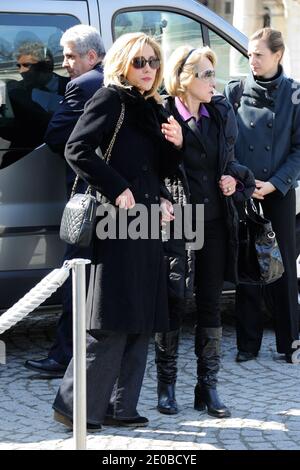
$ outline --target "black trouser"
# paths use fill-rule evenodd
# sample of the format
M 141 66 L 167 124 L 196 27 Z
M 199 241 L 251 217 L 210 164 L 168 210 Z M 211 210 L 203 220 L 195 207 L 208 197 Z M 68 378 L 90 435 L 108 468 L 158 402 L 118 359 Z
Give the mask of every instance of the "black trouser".
M 281 279 L 267 286 L 255 286 L 241 285 L 236 288 L 237 343 L 237 349 L 256 354 L 260 349 L 263 333 L 263 321 L 262 302 L 264 298 L 274 317 L 277 352 L 282 353 L 290 353 L 292 342 L 298 338 L 299 333 L 298 292 L 296 266 L 295 190 L 290 190 L 284 198 L 278 191 L 267 196 L 262 202 L 262 206 L 265 217 L 271 220 L 279 246 L 283 260 L 285 271 Z
M 56 331 L 55 339 L 53 344 L 49 351 L 48 356 L 61 364 L 68 365 L 72 357 L 73 353 L 72 322 L 72 271 L 69 276 L 61 288 L 62 294 L 62 313 L 58 321 Z M 84 248 L 68 244 L 67 243 L 63 261 L 75 258 L 84 258 L 91 259 L 91 248 Z M 86 183 L 81 180 L 78 184 L 76 192 L 85 192 L 86 188 Z M 73 183 L 72 181 L 67 184 L 67 197 L 70 198 Z M 88 281 L 90 265 L 87 265 L 86 274 L 87 285 L 88 285 Z
M 227 232 L 224 219 L 218 219 L 204 224 L 204 245 L 202 249 L 196 252 L 195 274 L 197 311 L 195 341 L 195 352 L 198 359 L 198 382 L 200 378 L 200 368 L 202 379 L 204 369 L 209 377 L 212 384 L 212 375 L 214 375 L 214 383 L 216 383 L 216 376 L 219 365 L 220 355 L 216 353 L 220 347 L 221 335 L 221 328 L 220 301 L 224 279 L 227 243 Z M 169 299 L 170 333 L 156 334 L 156 360 L 159 384 L 175 385 L 177 374 L 177 350 L 182 308 L 181 302 L 175 299 Z M 164 404 L 166 397 L 174 401 L 174 388 L 163 392 L 159 387 L 159 398 Z M 170 408 L 170 401 L 167 406 Z
M 212 328 L 221 326 L 220 302 L 224 280 L 227 246 L 227 232 L 224 219 L 219 219 L 206 222 L 204 226 L 204 247 L 200 250 L 196 251 L 195 278 L 196 290 L 197 318 L 196 322 L 198 327 Z
M 221 323 L 220 302 L 224 280 L 224 276 L 227 259 L 227 249 L 228 241 L 227 230 L 224 219 L 219 219 L 207 222 L 204 224 L 204 244 L 202 249 L 196 252 L 196 260 L 195 269 L 197 317 L 196 321 L 195 340 L 195 353 L 197 357 L 197 385 L 195 389 L 195 405 L 197 405 L 198 395 L 204 386 L 215 390 L 217 382 L 217 376 L 220 366 L 220 355 L 222 332 Z M 216 402 L 213 406 L 216 408 L 224 406 Z M 210 402 L 211 398 L 205 397 Z
M 170 297 L 168 298 L 169 326 L 169 331 L 173 331 L 178 330 L 181 328 L 185 306 L 185 300 L 184 300 L 177 298 Z
M 61 288 L 62 290 L 62 313 L 57 324 L 55 338 L 54 342 L 48 353 L 48 357 L 52 358 L 61 364 L 68 365 L 72 357 L 73 353 L 72 322 L 72 271 L 69 276 Z M 65 251 L 64 261 L 75 258 L 84 258 L 91 259 L 91 248 L 84 248 L 71 245 L 67 245 L 66 252 Z M 86 273 L 86 285 L 88 285 L 89 269 L 91 268 L 87 264 Z
M 145 334 L 132 334 L 94 330 L 87 333 L 87 422 L 91 424 L 101 424 L 106 415 L 112 415 L 119 419 L 130 419 L 135 418 L 139 415 L 136 408 L 138 402 L 146 365 L 149 340 L 150 336 Z M 73 413 L 73 359 L 69 365 L 58 392 L 53 406 L 55 410 L 72 419 Z
M 195 266 L 195 284 L 197 312 L 197 325 L 204 327 L 217 327 L 221 326 L 220 306 L 220 302 L 224 280 L 224 275 L 226 259 L 227 241 L 227 234 L 224 219 L 218 219 L 204 224 L 204 245 L 202 249 L 195 252 L 196 259 Z M 178 330 L 181 326 L 184 301 L 176 298 L 169 298 L 169 317 L 170 331 Z

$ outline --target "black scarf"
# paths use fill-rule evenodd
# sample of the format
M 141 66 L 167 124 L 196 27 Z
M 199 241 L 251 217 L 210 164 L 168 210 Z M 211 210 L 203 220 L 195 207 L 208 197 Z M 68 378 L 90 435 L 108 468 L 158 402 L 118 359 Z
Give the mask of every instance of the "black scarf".
M 127 88 L 120 87 L 113 85 L 109 86 L 114 88 L 118 93 L 122 102 L 133 108 L 137 126 L 149 135 L 155 137 L 160 140 L 165 140 L 164 136 L 161 131 L 161 126 L 163 122 L 167 122 L 167 118 L 171 115 L 152 97 L 145 99 L 143 95 L 135 87 Z

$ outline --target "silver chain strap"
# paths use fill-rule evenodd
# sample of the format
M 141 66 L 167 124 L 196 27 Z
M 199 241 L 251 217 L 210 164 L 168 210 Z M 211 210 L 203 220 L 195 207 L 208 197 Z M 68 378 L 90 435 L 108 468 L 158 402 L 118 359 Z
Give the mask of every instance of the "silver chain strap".
M 121 105 L 121 112 L 115 129 L 114 134 L 106 151 L 104 155 L 104 159 L 107 164 L 110 161 L 111 155 L 112 150 L 116 139 L 116 137 L 123 123 L 125 114 L 125 105 L 123 102 Z
M 121 112 L 116 125 L 113 136 L 107 149 L 104 155 L 104 161 L 108 164 L 110 160 L 113 147 L 118 133 L 123 123 L 125 115 L 125 104 L 121 102 Z M 78 183 L 79 177 L 77 174 L 72 188 L 70 199 L 74 196 L 76 188 Z M 89 185 L 85 193 L 86 194 L 91 194 L 91 186 Z

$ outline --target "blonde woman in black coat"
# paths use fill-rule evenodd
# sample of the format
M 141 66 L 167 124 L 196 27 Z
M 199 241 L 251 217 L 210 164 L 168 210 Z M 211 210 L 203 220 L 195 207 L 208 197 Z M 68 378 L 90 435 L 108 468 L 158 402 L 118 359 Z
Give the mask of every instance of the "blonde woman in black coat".
M 197 312 L 195 336 L 195 353 L 197 357 L 197 383 L 195 389 L 194 406 L 196 410 L 207 410 L 210 415 L 220 418 L 230 417 L 230 411 L 220 400 L 217 390 L 217 380 L 220 363 L 220 352 L 222 333 L 220 309 L 220 300 L 224 279 L 236 282 L 237 278 L 238 218 L 233 199 L 242 201 L 250 197 L 255 188 L 254 176 L 247 168 L 238 164 L 234 158 L 234 144 L 238 133 L 233 109 L 223 95 L 215 93 L 215 72 L 216 56 L 210 48 L 193 49 L 189 46 L 182 46 L 175 50 L 166 66 L 165 85 L 170 96 L 166 101 L 166 108 L 182 126 L 184 134 L 183 162 L 173 178 L 169 179 L 168 184 L 174 202 L 183 205 L 189 202 L 192 206 L 193 222 L 196 228 L 200 226 L 200 221 L 194 210 L 197 205 L 204 204 L 204 244 L 202 248 L 194 252 L 195 264 L 195 285 Z M 156 335 L 156 358 L 158 377 L 158 409 L 161 413 L 174 414 L 178 412 L 175 392 L 180 316 L 179 308 L 182 300 L 186 295 L 186 286 L 194 284 L 191 278 L 191 259 L 187 258 L 184 243 L 180 245 L 179 240 L 171 240 L 167 242 L 166 253 L 170 261 L 169 277 L 170 323 L 170 332 L 166 334 L 162 333 Z
M 122 209 L 128 210 L 141 203 L 150 212 L 153 207 L 160 207 L 160 179 L 173 172 L 180 160 L 179 148 L 182 144 L 181 126 L 171 117 L 167 118 L 156 91 L 162 80 L 162 58 L 159 45 L 144 33 L 133 33 L 120 36 L 106 55 L 104 69 L 104 88 L 100 89 L 88 103 L 67 144 L 66 157 L 73 169 L 117 208 L 117 220 Z M 149 420 L 136 411 L 146 363 L 148 344 L 151 333 L 165 330 L 168 325 L 166 278 L 164 269 L 162 243 L 160 237 L 152 239 L 148 231 L 149 238 L 125 239 L 110 237 L 103 239 L 95 237 L 88 298 L 87 346 L 87 425 L 90 430 L 101 429 L 101 424 L 121 426 L 146 426 Z M 66 373 L 54 403 L 55 419 L 67 426 L 72 426 L 73 377 L 71 363 Z M 100 147 L 103 155 L 111 141 L 121 112 L 122 102 L 125 106 L 125 117 L 114 144 L 109 165 L 101 159 L 95 151 Z M 159 225 L 159 214 L 156 221 L 150 221 Z

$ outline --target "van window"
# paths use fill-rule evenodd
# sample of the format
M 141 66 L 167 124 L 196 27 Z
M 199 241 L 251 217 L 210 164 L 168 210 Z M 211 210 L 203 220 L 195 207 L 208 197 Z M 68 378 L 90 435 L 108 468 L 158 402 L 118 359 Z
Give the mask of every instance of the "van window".
M 114 18 L 113 33 L 115 38 L 125 33 L 132 32 L 141 31 L 153 36 L 162 46 L 165 59 L 167 59 L 176 48 L 182 45 L 187 44 L 195 48 L 204 46 L 201 23 L 181 14 L 177 13 L 162 11 L 133 11 L 118 13 Z M 221 93 L 224 89 L 225 85 L 230 79 L 247 75 L 249 71 L 248 60 L 244 55 L 232 46 L 223 38 L 219 35 L 205 26 L 205 30 L 209 33 L 206 37 L 206 41 L 215 52 L 218 58 L 217 69 L 217 88 Z
M 60 45 L 60 39 L 64 31 L 70 27 L 79 23 L 78 19 L 69 15 L 23 14 L 12 14 L 0 13 L 0 167 L 4 167 L 21 158 L 43 142 L 43 138 L 48 124 L 64 93 L 68 79 L 65 72 L 62 68 L 62 49 Z
M 116 15 L 114 19 L 113 30 L 113 34 L 115 39 L 124 33 L 141 31 L 152 36 L 161 44 L 165 58 L 168 58 L 173 51 L 178 47 L 182 45 L 187 44 L 195 48 L 202 47 L 203 43 L 201 25 L 196 21 L 180 14 L 163 11 L 137 11 L 133 12 L 123 12 Z
M 223 91 L 225 86 L 231 78 L 239 78 L 245 76 L 249 73 L 249 69 L 248 60 L 244 55 L 232 46 L 223 38 L 208 28 L 209 36 L 209 45 L 214 51 L 217 55 L 218 60 L 216 69 L 217 83 L 217 89 L 221 92 Z

